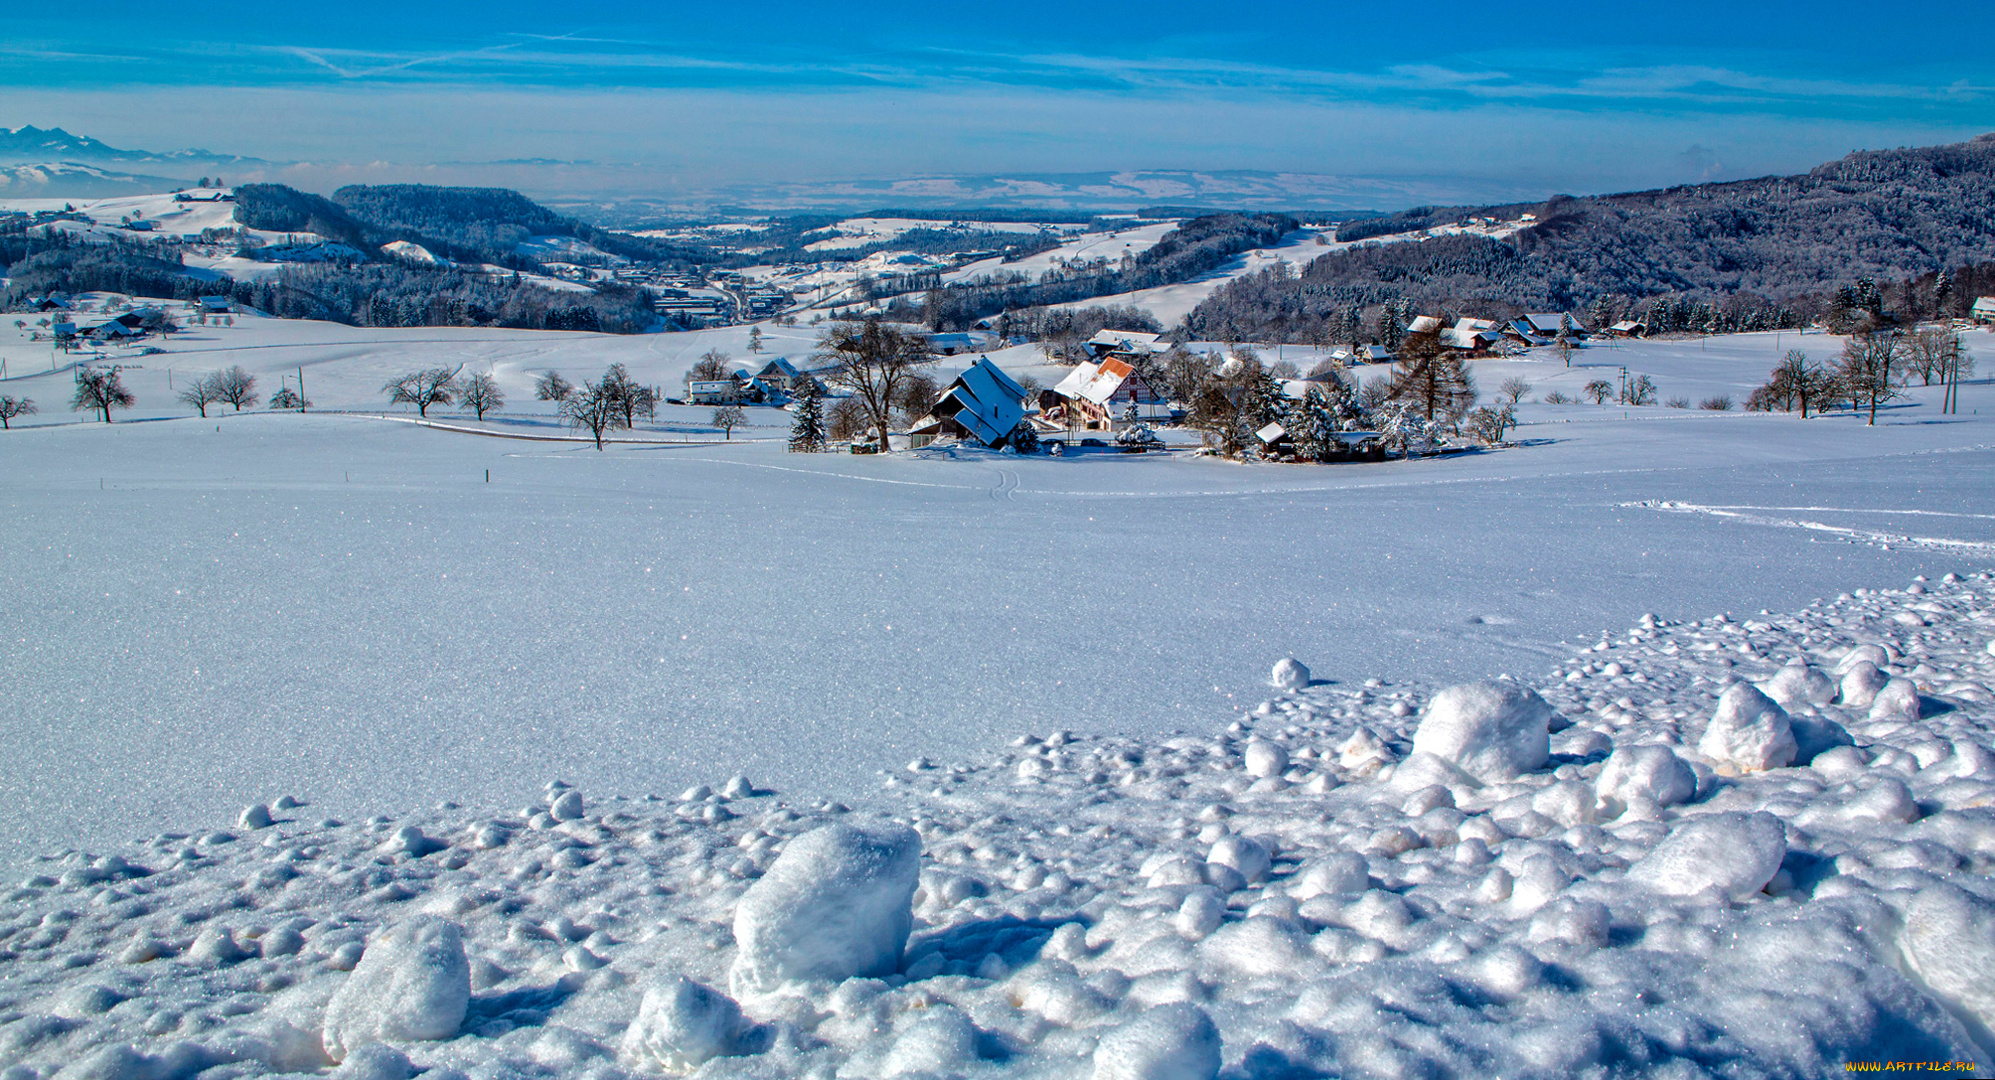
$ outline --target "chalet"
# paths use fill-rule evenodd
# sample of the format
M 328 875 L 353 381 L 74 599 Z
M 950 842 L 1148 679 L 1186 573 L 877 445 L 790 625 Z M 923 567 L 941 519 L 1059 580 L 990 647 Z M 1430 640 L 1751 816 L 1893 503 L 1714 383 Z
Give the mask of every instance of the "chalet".
M 151 232 L 155 231 L 155 222 L 149 219 L 138 219 L 123 223 L 123 228 L 129 231 Z
M 1443 327 L 1442 321 L 1435 316 L 1416 316 L 1405 328 L 1407 334 L 1426 334 L 1439 332 Z
M 777 357 L 766 364 L 751 376 L 767 385 L 786 393 L 792 393 L 801 383 L 803 376 L 798 369 L 785 358 Z
M 1134 385 L 1125 393 L 1124 386 L 1139 381 L 1131 379 L 1133 368 L 1123 360 L 1110 357 L 1097 362 L 1085 361 L 1079 364 L 1051 390 L 1040 394 L 1041 413 L 1038 426 L 1046 430 L 1109 430 L 1113 428 L 1114 404 L 1119 395 L 1125 401 L 1133 400 Z
M 954 380 L 923 419 L 911 427 L 908 434 L 918 441 L 923 437 L 951 436 L 995 449 L 1003 447 L 1018 424 L 1026 417 L 1025 390 L 986 357 L 979 360 Z
M 1995 323 L 1995 296 L 1984 296 L 1976 299 L 1970 310 L 1970 318 L 1975 322 L 1984 324 Z
M 731 378 L 714 380 L 693 380 L 688 385 L 688 403 L 694 405 L 721 405 L 741 401 L 743 394 L 742 384 Z
M 44 313 L 53 310 L 70 310 L 73 305 L 67 300 L 59 297 L 49 296 L 30 302 L 30 306 L 33 310 Z
M 995 335 L 986 333 L 977 332 L 973 333 L 936 333 L 928 335 L 932 350 L 941 355 L 954 355 L 991 349 L 996 343 Z
M 1648 331 L 1645 323 L 1637 320 L 1624 320 L 1613 324 L 1605 331 L 1608 335 L 1618 337 L 1637 338 L 1645 336 Z
M 1393 352 L 1382 345 L 1373 344 L 1359 346 L 1353 358 L 1356 363 L 1368 364 L 1385 363 L 1393 363 L 1396 358 Z
M 1552 339 L 1557 337 L 1569 316 L 1563 312 L 1550 314 L 1529 314 L 1512 324 L 1522 323 L 1536 336 Z M 1582 338 L 1588 333 L 1578 320 L 1572 320 L 1572 334 Z
M 200 296 L 197 301 L 199 312 L 205 315 L 224 314 L 233 313 L 234 307 L 232 299 L 227 296 Z
M 1085 343 L 1084 347 L 1090 357 L 1097 360 L 1109 355 L 1136 356 L 1167 352 L 1168 344 L 1159 342 L 1160 334 L 1105 329 L 1098 332 Z

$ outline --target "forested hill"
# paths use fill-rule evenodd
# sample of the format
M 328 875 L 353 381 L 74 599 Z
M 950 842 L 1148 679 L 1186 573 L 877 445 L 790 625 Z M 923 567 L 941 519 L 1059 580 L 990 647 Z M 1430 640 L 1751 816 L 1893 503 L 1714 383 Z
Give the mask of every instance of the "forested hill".
M 235 215 L 241 224 L 260 229 L 318 233 L 371 254 L 388 241 L 404 240 L 420 244 L 437 255 L 454 260 L 526 267 L 533 263 L 517 254 L 517 245 L 534 236 L 573 237 L 608 253 L 653 262 L 712 261 L 707 253 L 687 251 L 659 241 L 611 233 L 558 214 L 509 189 L 445 187 L 421 185 L 348 186 L 337 190 L 330 199 L 277 184 L 239 185 Z
M 1666 296 L 1715 304 L 1740 295 L 1777 302 L 1830 292 L 1861 279 L 1908 280 L 1995 261 L 1995 134 L 1966 143 L 1915 149 L 1858 152 L 1799 175 L 1592 197 L 1558 197 L 1537 206 L 1420 209 L 1347 225 L 1338 238 L 1349 241 L 1448 224 L 1482 216 L 1511 221 L 1530 211 L 1538 220 L 1506 241 L 1472 235 L 1352 248 L 1317 259 L 1298 275 L 1263 274 L 1242 278 L 1217 291 L 1186 320 L 1200 336 L 1243 339 L 1288 336 L 1335 313 L 1405 298 L 1419 308 L 1482 315 L 1585 309 L 1603 296 L 1626 302 Z

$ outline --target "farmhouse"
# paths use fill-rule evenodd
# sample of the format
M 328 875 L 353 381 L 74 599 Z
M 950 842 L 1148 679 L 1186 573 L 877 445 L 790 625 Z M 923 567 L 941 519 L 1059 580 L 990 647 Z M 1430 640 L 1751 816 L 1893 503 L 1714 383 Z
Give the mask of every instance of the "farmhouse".
M 1090 358 L 1098 360 L 1108 356 L 1132 357 L 1165 352 L 1169 345 L 1160 343 L 1158 334 L 1104 329 L 1098 332 L 1083 345 Z
M 738 402 L 743 396 L 742 385 L 733 378 L 712 380 L 696 380 L 688 383 L 688 403 L 694 405 L 720 405 Z
M 987 358 L 981 358 L 952 382 L 931 409 L 929 415 L 910 428 L 908 434 L 914 438 L 952 436 L 996 449 L 1004 446 L 1013 430 L 1026 415 L 1025 390 Z
M 1975 322 L 1984 324 L 1995 323 L 1995 296 L 1984 296 L 1976 299 L 1971 307 L 1970 316 Z

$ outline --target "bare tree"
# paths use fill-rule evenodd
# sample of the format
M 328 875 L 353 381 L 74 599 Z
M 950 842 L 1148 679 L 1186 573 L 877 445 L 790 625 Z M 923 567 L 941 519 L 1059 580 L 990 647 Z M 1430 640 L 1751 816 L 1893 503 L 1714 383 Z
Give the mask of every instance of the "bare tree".
M 1923 385 L 1931 385 L 1935 378 L 1944 379 L 1946 368 L 1956 337 L 1951 331 L 1937 328 L 1927 328 L 1916 331 L 1904 345 L 1904 359 L 1910 371 L 1920 376 Z
M 178 398 L 181 402 L 196 407 L 201 417 L 205 418 L 205 406 L 221 401 L 218 373 L 210 373 L 193 378 L 186 390 L 179 391 Z
M 604 432 L 627 426 L 623 422 L 624 413 L 615 387 L 611 386 L 607 375 L 603 380 L 580 387 L 561 402 L 561 413 L 572 426 L 590 431 L 597 449 L 602 451 Z
M 1867 426 L 1874 426 L 1878 404 L 1896 396 L 1893 368 L 1901 355 L 1901 345 L 1896 335 L 1888 331 L 1861 331 L 1851 335 L 1846 342 L 1840 360 L 1838 377 L 1858 408 L 1867 404 L 1869 412 Z
M 1520 377 L 1514 376 L 1505 380 L 1499 387 L 1499 395 L 1501 399 L 1513 405 L 1518 404 L 1522 398 L 1532 391 L 1532 384 Z
M 621 419 L 620 427 L 627 429 L 633 427 L 636 419 L 639 415 L 649 417 L 655 414 L 656 393 L 650 388 L 637 384 L 623 363 L 618 362 L 611 364 L 598 384 L 609 392 L 620 413 Z
M 535 378 L 536 400 L 549 401 L 558 403 L 566 401 L 575 391 L 575 387 L 556 371 L 551 370 Z
M 940 387 L 934 379 L 925 374 L 917 373 L 905 380 L 897 390 L 894 404 L 903 422 L 910 423 L 925 416 L 940 396 Z
M 254 407 L 260 397 L 255 392 L 256 379 L 238 364 L 214 375 L 217 400 L 232 405 L 237 412 L 246 407 Z
M 9 429 L 13 418 L 39 412 L 32 398 L 16 398 L 12 396 L 0 396 L 0 430 Z
M 730 402 L 715 409 L 710 420 L 712 426 L 721 428 L 724 432 L 724 438 L 731 440 L 731 429 L 746 423 L 746 415 L 740 405 Z
M 99 411 L 104 422 L 111 423 L 111 409 L 128 409 L 135 404 L 136 398 L 122 383 L 119 367 L 115 366 L 107 370 L 87 369 L 78 372 L 76 388 L 71 404 L 73 411 Z
M 935 361 L 930 353 L 927 335 L 905 330 L 874 318 L 861 323 L 836 322 L 820 339 L 814 361 L 830 367 L 828 381 L 849 391 L 877 430 L 879 449 L 887 452 L 894 407 L 905 383 Z
M 475 411 L 477 419 L 482 420 L 485 413 L 503 408 L 505 398 L 491 373 L 474 373 L 463 385 L 459 408 Z
M 703 354 L 694 364 L 688 374 L 688 381 L 716 381 L 729 378 L 731 359 L 727 353 L 715 349 Z
M 1635 406 L 1654 405 L 1657 397 L 1657 386 L 1648 374 L 1638 374 L 1627 381 L 1622 392 L 1622 403 Z
M 427 407 L 433 404 L 448 405 L 454 401 L 459 389 L 456 379 L 458 369 L 432 368 L 406 374 L 384 385 L 383 389 L 389 396 L 390 404 L 417 404 L 420 416 L 426 416 Z
M 1586 396 L 1591 398 L 1596 405 L 1604 405 L 1607 400 L 1617 394 L 1614 385 L 1602 379 L 1596 379 L 1587 383 L 1581 392 Z

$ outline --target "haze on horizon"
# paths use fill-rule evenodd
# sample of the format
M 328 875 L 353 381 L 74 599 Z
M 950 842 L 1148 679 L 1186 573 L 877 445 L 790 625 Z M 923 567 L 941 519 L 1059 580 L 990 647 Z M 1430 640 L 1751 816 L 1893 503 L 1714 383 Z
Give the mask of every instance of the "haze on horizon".
M 1995 128 L 1995 84 L 1974 28 L 1985 12 L 1961 0 L 1902 10 L 1855 4 L 1724 5 L 1707 0 L 1613 11 L 1567 0 L 1526 5 L 1431 2 L 1419 5 L 1270 4 L 1229 13 L 1182 1 L 1063 6 L 1032 0 L 1000 10 L 951 10 L 899 0 L 859 8 L 801 3 L 663 8 L 597 0 L 569 3 L 259 5 L 210 14 L 202 8 L 111 0 L 84 19 L 44 5 L 0 17 L 0 125 L 59 126 L 118 146 L 160 151 L 193 147 L 287 164 L 243 174 L 323 191 L 347 182 L 499 183 L 544 195 L 686 195 L 910 176 L 1261 169 L 1341 178 L 1310 190 L 1383 209 L 1424 201 L 1500 201 L 1799 171 L 1856 149 L 1956 141 Z

